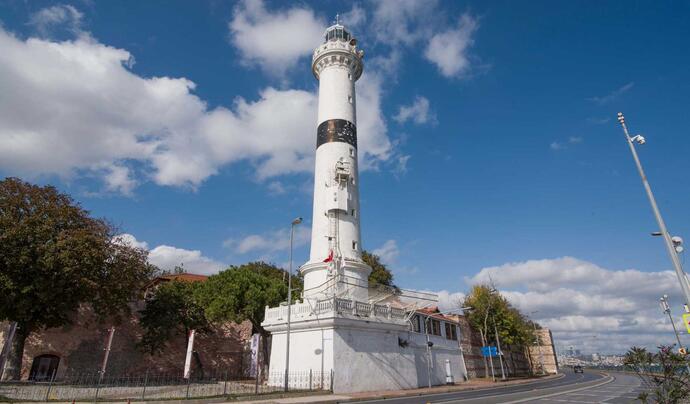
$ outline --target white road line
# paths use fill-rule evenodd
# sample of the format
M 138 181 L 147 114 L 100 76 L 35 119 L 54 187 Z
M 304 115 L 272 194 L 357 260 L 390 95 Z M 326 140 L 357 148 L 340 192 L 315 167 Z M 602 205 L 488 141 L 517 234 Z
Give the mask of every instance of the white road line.
M 559 396 L 566 395 L 570 393 L 584 390 L 594 388 L 613 382 L 615 378 L 609 375 L 605 381 L 594 385 L 581 387 L 576 389 L 548 394 L 546 395 L 533 397 L 517 400 L 506 402 L 502 404 L 512 404 L 519 403 L 528 402 L 544 398 L 554 397 Z

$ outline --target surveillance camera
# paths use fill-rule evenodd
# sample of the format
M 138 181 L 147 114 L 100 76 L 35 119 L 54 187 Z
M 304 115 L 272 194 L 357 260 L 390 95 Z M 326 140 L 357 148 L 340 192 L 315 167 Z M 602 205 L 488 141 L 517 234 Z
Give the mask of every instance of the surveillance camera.
M 681 237 L 677 236 L 673 236 L 671 239 L 674 245 L 682 245 L 683 243 L 683 239 Z
M 638 144 L 643 145 L 641 144 L 645 144 L 646 141 L 644 137 L 638 135 L 638 139 L 637 140 Z

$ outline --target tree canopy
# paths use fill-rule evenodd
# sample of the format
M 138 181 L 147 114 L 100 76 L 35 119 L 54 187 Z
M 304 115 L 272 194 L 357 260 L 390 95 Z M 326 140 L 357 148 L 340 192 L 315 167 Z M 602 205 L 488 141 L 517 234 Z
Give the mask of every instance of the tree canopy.
M 115 228 L 104 220 L 94 218 L 69 196 L 50 186 L 40 187 L 15 178 L 0 180 L 0 320 L 17 322 L 18 327 L 7 371 L 14 378 L 18 377 L 25 338 L 33 331 L 44 328 L 61 326 L 70 322 L 80 304 L 89 304 L 100 318 L 119 314 L 128 308 L 127 304 L 149 278 L 154 269 L 147 261 L 147 251 L 124 244 L 115 238 Z
M 363 250 L 362 255 L 363 261 L 371 267 L 372 271 L 368 278 L 369 286 L 373 288 L 375 287 L 382 286 L 395 287 L 393 280 L 393 274 L 381 260 L 379 256 Z
M 535 342 L 534 327 L 541 328 L 536 324 L 531 322 L 516 308 L 511 305 L 492 285 L 474 285 L 462 303 L 462 307 L 472 307 L 466 313 L 467 320 L 473 328 L 481 331 L 486 345 L 491 341 L 497 341 L 496 333 L 503 346 L 511 345 L 524 346 L 531 345 Z M 488 378 L 488 371 L 485 367 L 485 373 Z
M 282 279 L 282 270 L 262 262 L 256 262 L 238 266 L 233 266 L 210 277 L 204 283 L 198 294 L 200 303 L 205 307 L 207 316 L 214 321 L 231 321 L 239 323 L 249 319 L 255 331 L 266 334 L 261 325 L 264 318 L 265 306 L 274 307 L 287 299 L 287 284 Z
M 204 309 L 198 301 L 198 296 L 204 285 L 200 282 L 189 282 L 174 280 L 160 285 L 151 298 L 146 301 L 145 308 L 140 311 L 140 323 L 144 331 L 142 338 L 139 344 L 142 350 L 151 354 L 155 354 L 163 350 L 167 342 L 177 336 L 185 336 L 193 329 L 200 333 L 207 333 L 211 331 L 211 326 Z

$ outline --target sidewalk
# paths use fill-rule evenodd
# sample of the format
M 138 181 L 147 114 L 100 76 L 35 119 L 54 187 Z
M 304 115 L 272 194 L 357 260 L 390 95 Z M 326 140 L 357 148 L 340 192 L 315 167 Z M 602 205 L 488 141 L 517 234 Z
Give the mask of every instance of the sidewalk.
M 247 403 L 268 404 L 317 403 L 321 404 L 341 402 L 352 402 L 375 399 L 385 399 L 452 392 L 497 388 L 518 384 L 523 384 L 537 381 L 563 377 L 561 374 L 542 377 L 509 379 L 507 382 L 498 382 L 494 383 L 488 380 L 480 379 L 474 379 L 460 384 L 439 386 L 428 388 L 366 392 L 334 395 L 335 394 L 308 395 L 285 397 L 276 397 L 268 399 L 257 399 L 246 401 L 230 401 L 227 403 Z

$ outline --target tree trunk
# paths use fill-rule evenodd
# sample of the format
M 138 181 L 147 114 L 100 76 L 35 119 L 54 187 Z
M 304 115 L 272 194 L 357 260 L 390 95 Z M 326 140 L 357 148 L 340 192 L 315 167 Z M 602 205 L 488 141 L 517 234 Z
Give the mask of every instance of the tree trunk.
M 6 365 L 5 371 L 3 375 L 3 380 L 20 380 L 22 365 L 25 341 L 31 331 L 26 326 L 19 324 L 16 330 Z

